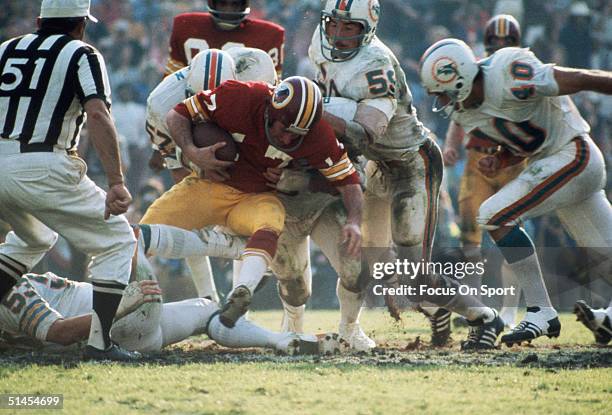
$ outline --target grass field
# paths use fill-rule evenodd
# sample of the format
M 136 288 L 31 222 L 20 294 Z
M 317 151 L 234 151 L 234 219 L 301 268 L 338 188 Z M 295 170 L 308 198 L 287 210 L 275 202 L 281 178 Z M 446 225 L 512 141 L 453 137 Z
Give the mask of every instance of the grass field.
M 64 413 L 87 414 L 91 413 L 296 414 L 387 414 L 404 413 L 453 414 L 474 413 L 497 414 L 551 413 L 560 414 L 612 414 L 612 348 L 592 348 L 592 335 L 568 314 L 562 316 L 562 336 L 557 340 L 539 339 L 530 347 L 513 347 L 485 353 L 461 353 L 457 342 L 466 336 L 465 328 L 454 332 L 455 345 L 448 348 L 435 349 L 428 346 L 429 331 L 423 316 L 405 313 L 403 325 L 396 324 L 382 311 L 372 310 L 363 314 L 362 325 L 383 346 L 374 353 L 327 357 L 284 357 L 257 350 L 231 351 L 214 345 L 204 337 L 186 341 L 148 359 L 143 365 L 130 365 L 81 363 L 76 356 L 5 351 L 0 354 L 0 393 L 64 393 Z M 338 314 L 331 311 L 312 311 L 307 314 L 306 329 L 312 332 L 334 331 Z M 258 312 L 251 315 L 252 319 L 269 328 L 277 328 L 281 312 Z

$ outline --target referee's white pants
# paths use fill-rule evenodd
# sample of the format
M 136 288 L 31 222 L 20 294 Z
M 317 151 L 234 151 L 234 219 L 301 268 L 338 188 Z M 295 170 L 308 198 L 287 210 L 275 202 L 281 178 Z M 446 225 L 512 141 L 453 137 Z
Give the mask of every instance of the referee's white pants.
M 55 243 L 58 233 L 76 247 L 92 257 L 89 269 L 93 281 L 110 281 L 127 284 L 131 270 L 131 259 L 135 249 L 136 242 L 133 232 L 124 216 L 114 216 L 104 221 L 105 192 L 86 176 L 86 164 L 82 159 L 59 152 L 13 153 L 14 142 L 0 142 L 0 218 L 10 224 L 13 230 L 7 237 L 6 242 L 0 245 L 0 253 L 15 259 L 31 269 Z

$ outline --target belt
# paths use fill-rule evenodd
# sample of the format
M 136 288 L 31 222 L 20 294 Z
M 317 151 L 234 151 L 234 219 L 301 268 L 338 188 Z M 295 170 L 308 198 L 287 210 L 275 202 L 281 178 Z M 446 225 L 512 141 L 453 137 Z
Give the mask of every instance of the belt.
M 41 143 L 36 143 L 23 146 L 21 142 L 14 140 L 2 139 L 4 140 L 0 140 L 0 154 L 21 154 L 30 153 L 47 152 L 62 153 L 71 156 L 78 156 L 77 149 L 68 149 L 58 148 L 54 146 Z

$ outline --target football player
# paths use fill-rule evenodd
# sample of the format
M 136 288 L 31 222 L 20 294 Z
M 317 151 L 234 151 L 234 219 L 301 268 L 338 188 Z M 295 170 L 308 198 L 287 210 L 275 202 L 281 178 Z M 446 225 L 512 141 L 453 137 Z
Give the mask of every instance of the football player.
M 208 49 L 197 54 L 188 67 L 179 70 L 164 79 L 150 94 L 147 103 L 147 117 L 146 128 L 155 150 L 159 151 L 165 159 L 166 166 L 171 172 L 176 184 L 191 173 L 192 167 L 177 154 L 176 146 L 169 133 L 165 120 L 168 111 L 176 105 L 201 90 L 214 89 L 227 79 L 238 79 L 244 81 L 261 81 L 273 84 L 277 83 L 273 63 L 269 55 L 259 49 L 235 47 L 226 52 L 215 49 Z M 199 296 L 219 301 L 209 261 L 207 257 L 189 257 L 187 261 Z M 186 214 L 185 230 L 197 228 L 194 223 L 189 222 L 189 218 L 196 219 Z M 158 223 L 167 223 L 169 218 L 157 217 Z
M 239 245 L 245 243 L 239 238 L 207 231 L 190 232 L 163 226 L 159 227 L 153 226 L 153 232 L 161 233 L 161 237 L 151 241 L 149 237 L 138 236 L 138 250 L 134 257 L 133 281 L 126 288 L 111 330 L 111 339 L 126 349 L 147 352 L 159 351 L 165 346 L 179 342 L 191 336 L 205 333 L 219 344 L 228 347 L 264 347 L 291 354 L 318 352 L 318 339 L 314 336 L 270 332 L 243 318 L 231 329 L 219 324 L 219 305 L 207 299 L 197 298 L 162 304 L 161 291 L 145 255 L 145 247 L 159 255 L 168 256 L 199 254 L 209 255 L 218 253 L 228 258 L 234 258 L 241 250 L 231 249 L 222 252 L 212 246 L 216 244 Z M 86 338 L 90 330 L 92 303 L 91 296 L 92 286 L 88 283 L 72 281 L 48 272 L 43 274 L 25 274 L 12 289 L 0 305 L 0 329 L 13 335 L 21 335 L 39 340 L 45 344 L 50 342 L 62 345 L 69 345 Z M 165 238 L 170 232 L 182 235 L 191 245 L 177 252 Z M 209 237 L 217 242 L 209 243 Z
M 202 91 L 178 105 L 168 113 L 166 120 L 172 137 L 188 159 L 203 170 L 207 180 L 191 174 L 150 206 L 143 219 L 143 223 L 158 223 L 159 218 L 170 218 L 170 225 L 186 227 L 184 211 L 189 211 L 198 228 L 213 224 L 226 226 L 237 234 L 250 237 L 242 256 L 242 265 L 236 283 L 221 314 L 221 321 L 230 328 L 247 311 L 253 291 L 260 281 L 277 249 L 278 236 L 283 229 L 285 214 L 283 205 L 270 189 L 265 169 L 283 167 L 292 162 L 317 169 L 341 192 L 348 215 L 341 231 L 348 255 L 359 255 L 361 240 L 361 219 L 362 193 L 357 172 L 328 124 L 322 120 L 322 98 L 319 90 L 313 82 L 303 77 L 289 77 L 274 88 L 265 83 L 228 81 L 212 91 Z M 234 163 L 217 160 L 214 151 L 225 143 L 218 143 L 200 149 L 193 144 L 192 124 L 211 121 L 231 134 L 238 148 L 238 160 Z
M 208 0 L 208 13 L 193 12 L 180 14 L 175 16 L 170 40 L 169 57 L 166 69 L 166 76 L 188 65 L 193 57 L 200 51 L 211 48 L 226 50 L 236 46 L 257 48 L 267 52 L 272 59 L 279 77 L 282 71 L 284 39 L 284 29 L 279 25 L 263 20 L 249 18 L 250 8 L 250 0 Z
M 375 35 L 380 13 L 379 0 L 326 0 L 321 15 L 321 22 L 314 34 L 309 50 L 310 59 L 318 69 L 318 82 L 327 97 L 344 97 L 349 101 L 340 115 L 325 111 L 325 118 L 348 146 L 368 158 L 364 214 L 364 246 L 371 249 L 389 247 L 391 238 L 400 258 L 414 262 L 429 261 L 437 219 L 439 187 L 442 179 L 442 160 L 441 153 L 429 130 L 418 120 L 404 73 L 393 53 Z M 499 318 L 494 310 L 483 306 L 473 298 L 428 297 L 420 299 L 435 304 L 455 307 L 482 330 L 477 347 L 492 347 L 499 332 Z M 428 307 L 426 312 L 432 323 L 432 344 L 441 345 L 447 343 L 450 332 L 450 312 L 444 308 Z M 457 283 L 446 279 L 421 275 L 411 283 L 451 286 Z
M 574 304 L 574 312 L 577 316 L 577 320 L 584 324 L 588 329 L 592 331 L 595 337 L 596 344 L 600 346 L 606 346 L 612 339 L 612 300 L 606 309 L 593 309 L 584 301 L 580 300 Z
M 482 231 L 476 220 L 477 213 L 481 204 L 522 171 L 525 163 L 519 163 L 502 169 L 496 177 L 487 177 L 478 170 L 477 166 L 480 159 L 497 151 L 498 144 L 476 136 L 470 136 L 467 141 L 466 146 L 467 153 L 464 173 L 461 179 L 459 194 L 459 208 L 462 244 L 467 258 L 476 262 L 480 256 L 480 246 L 482 238 Z M 501 48 L 521 46 L 521 30 L 518 21 L 511 15 L 501 14 L 493 17 L 487 22 L 484 32 L 484 44 L 487 55 L 491 55 Z M 443 154 L 445 165 L 453 167 L 459 158 L 461 144 L 466 136 L 463 130 L 456 122 L 451 121 L 444 143 Z M 513 328 L 516 317 L 520 292 L 513 296 L 508 295 L 504 296 L 500 315 L 506 325 Z M 501 270 L 502 283 L 504 287 L 517 286 L 516 279 L 505 262 Z
M 606 279 L 611 275 L 609 249 L 612 245 L 612 208 L 603 189 L 605 182 L 605 166 L 602 154 L 589 136 L 590 127 L 581 116 L 568 95 L 587 90 L 608 94 L 612 93 L 612 74 L 604 71 L 566 68 L 542 63 L 530 50 L 512 47 L 499 50 L 490 57 L 478 62 L 469 46 L 457 39 L 446 39 L 433 44 L 422 57 L 420 68 L 421 81 L 429 94 L 435 95 L 434 112 L 444 112 L 464 128 L 467 134 L 496 142 L 502 149 L 478 161 L 478 169 L 488 176 L 494 176 L 503 168 L 527 160 L 527 167 L 480 206 L 477 221 L 491 235 L 523 288 L 527 306 L 526 317 L 500 341 L 509 345 L 543 336 L 553 337 L 559 335 L 561 327 L 556 311 L 552 306 L 546 289 L 533 243 L 519 224 L 523 220 L 554 211 L 579 246 L 590 247 L 596 252 L 600 250 L 605 261 L 599 268 Z

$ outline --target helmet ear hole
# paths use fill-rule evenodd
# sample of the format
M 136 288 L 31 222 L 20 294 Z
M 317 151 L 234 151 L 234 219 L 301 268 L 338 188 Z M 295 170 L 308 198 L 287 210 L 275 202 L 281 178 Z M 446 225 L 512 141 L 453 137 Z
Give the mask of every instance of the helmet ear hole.
M 457 82 L 456 87 L 456 89 L 460 89 L 463 88 L 463 82 Z

